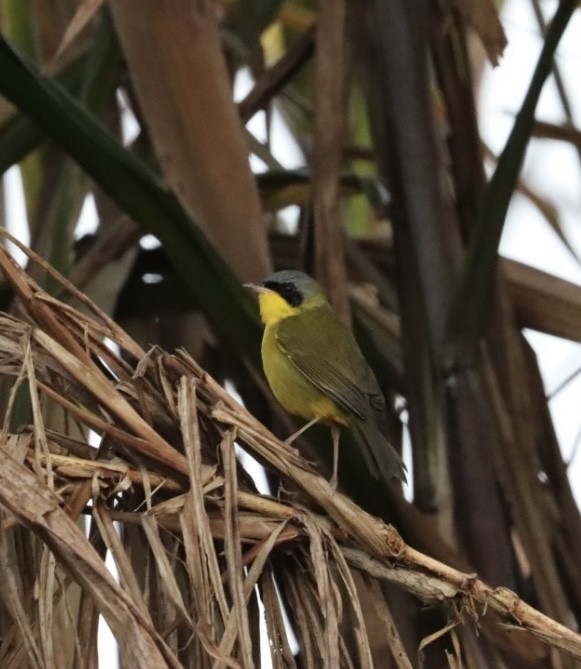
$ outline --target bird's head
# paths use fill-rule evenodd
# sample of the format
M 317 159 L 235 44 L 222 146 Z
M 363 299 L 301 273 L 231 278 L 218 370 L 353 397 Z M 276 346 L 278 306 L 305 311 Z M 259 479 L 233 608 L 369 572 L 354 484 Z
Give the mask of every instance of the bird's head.
M 265 325 L 270 325 L 280 320 L 297 314 L 304 310 L 325 304 L 327 300 L 320 285 L 312 278 L 305 273 L 293 270 L 285 270 L 271 274 L 259 284 L 245 284 L 245 287 L 255 291 L 258 295 L 261 318 Z

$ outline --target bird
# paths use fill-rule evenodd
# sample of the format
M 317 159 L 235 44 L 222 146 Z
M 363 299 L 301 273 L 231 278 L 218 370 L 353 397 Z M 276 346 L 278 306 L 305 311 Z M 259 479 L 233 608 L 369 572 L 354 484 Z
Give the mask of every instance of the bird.
M 339 442 L 342 427 L 351 430 L 361 448 L 367 467 L 374 478 L 388 481 L 393 478 L 405 480 L 405 467 L 400 456 L 382 432 L 386 423 L 385 400 L 376 378 L 351 332 L 343 323 L 332 308 L 321 286 L 309 275 L 294 269 L 274 272 L 259 283 L 249 283 L 243 285 L 257 294 L 261 319 L 264 325 L 261 350 L 264 372 L 274 396 L 287 412 L 309 421 L 285 441 L 290 443 L 315 423 L 321 422 L 330 426 L 333 443 L 333 468 L 330 484 L 335 490 L 337 485 Z

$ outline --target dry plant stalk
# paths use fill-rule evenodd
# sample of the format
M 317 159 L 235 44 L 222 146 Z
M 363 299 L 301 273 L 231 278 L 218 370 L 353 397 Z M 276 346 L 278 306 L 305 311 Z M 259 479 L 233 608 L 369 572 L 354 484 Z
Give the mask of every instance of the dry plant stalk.
M 265 608 L 265 625 L 274 667 L 295 667 L 278 588 L 284 587 L 285 602 L 301 647 L 301 666 L 374 666 L 352 568 L 361 571 L 375 584 L 382 580 L 397 584 L 425 602 L 448 602 L 456 613 L 450 624 L 475 624 L 487 610 L 495 611 L 502 624 L 533 635 L 581 660 L 581 636 L 538 612 L 507 589 L 492 589 L 472 574 L 462 573 L 406 546 L 396 530 L 363 511 L 346 496 L 334 491 L 313 467 L 271 434 L 183 351 L 172 355 L 156 348 L 147 353 L 62 277 L 62 290 L 91 313 L 91 317 L 45 294 L 0 247 L 0 269 L 21 301 L 22 317 L 0 314 L 0 371 L 13 382 L 1 437 L 0 498 L 2 521 L 0 536 L 0 604 L 5 622 L 0 654 L 1 667 L 48 666 L 96 666 L 96 611 L 103 615 L 116 637 L 126 667 L 251 667 L 259 663 L 257 592 Z M 282 479 L 287 490 L 276 499 L 258 494 L 234 458 L 236 442 Z M 37 549 L 33 580 L 22 579 L 15 539 L 21 531 Z M 28 388 L 32 422 L 16 435 L 10 428 L 19 388 Z M 382 613 L 393 654 L 393 666 L 410 667 L 386 601 Z M 75 631 L 75 640 L 66 651 L 59 647 L 56 622 L 62 610 Z M 62 432 L 46 429 L 41 408 L 49 402 L 65 415 Z M 67 433 L 71 426 L 98 434 L 99 447 L 93 447 Z M 114 558 L 121 582 L 116 582 L 103 561 L 107 551 Z M 75 607 L 69 595 L 77 583 L 83 589 L 82 606 Z M 82 513 L 92 520 L 88 537 L 76 522 Z M 344 620 L 356 621 L 348 644 L 341 626 Z M 29 253 L 31 259 L 56 276 L 40 259 Z M 117 345 L 119 354 L 104 343 L 106 338 Z

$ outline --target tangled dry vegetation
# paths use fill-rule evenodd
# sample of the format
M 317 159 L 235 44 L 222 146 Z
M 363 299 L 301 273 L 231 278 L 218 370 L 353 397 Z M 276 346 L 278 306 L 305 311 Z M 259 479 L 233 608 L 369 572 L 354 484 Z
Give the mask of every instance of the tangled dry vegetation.
M 368 515 L 342 494 L 335 493 L 313 467 L 270 433 L 182 351 L 171 355 L 157 348 L 147 352 L 62 278 L 57 277 L 69 304 L 50 297 L 0 247 L 0 267 L 19 300 L 19 316 L 0 315 L 0 369 L 9 389 L 2 434 L 0 476 L 2 527 L 0 534 L 0 595 L 5 621 L 0 652 L 1 667 L 96 667 L 98 614 L 105 617 L 119 644 L 124 666 L 157 669 L 164 667 L 255 666 L 260 664 L 258 596 L 262 601 L 273 666 L 296 667 L 278 593 L 281 589 L 301 651 L 301 667 L 372 666 L 369 635 L 366 631 L 362 598 L 373 599 L 384 623 L 383 633 L 396 667 L 411 667 L 379 583 L 392 581 L 427 603 L 448 601 L 451 625 L 486 623 L 533 634 L 581 659 L 581 637 L 528 606 L 508 590 L 490 588 L 474 575 L 461 573 L 416 551 L 402 541 L 395 529 Z M 236 442 L 285 482 L 277 499 L 260 495 L 235 458 Z M 22 429 L 12 427 L 24 400 L 29 403 L 33 422 Z M 110 552 L 121 578 L 118 584 L 104 563 Z M 96 448 L 87 443 L 89 430 L 99 437 Z M 88 533 L 83 531 L 82 517 L 88 518 Z

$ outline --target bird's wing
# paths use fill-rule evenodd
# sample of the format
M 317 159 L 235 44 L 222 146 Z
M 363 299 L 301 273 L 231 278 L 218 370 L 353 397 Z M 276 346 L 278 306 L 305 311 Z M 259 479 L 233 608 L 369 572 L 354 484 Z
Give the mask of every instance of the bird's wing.
M 277 341 L 282 350 L 304 376 L 324 393 L 338 403 L 342 408 L 363 420 L 368 419 L 370 403 L 375 412 L 381 412 L 385 406 L 376 406 L 384 401 L 376 380 L 351 333 L 327 305 L 305 310 L 298 316 L 286 318 L 279 323 L 276 334 Z

